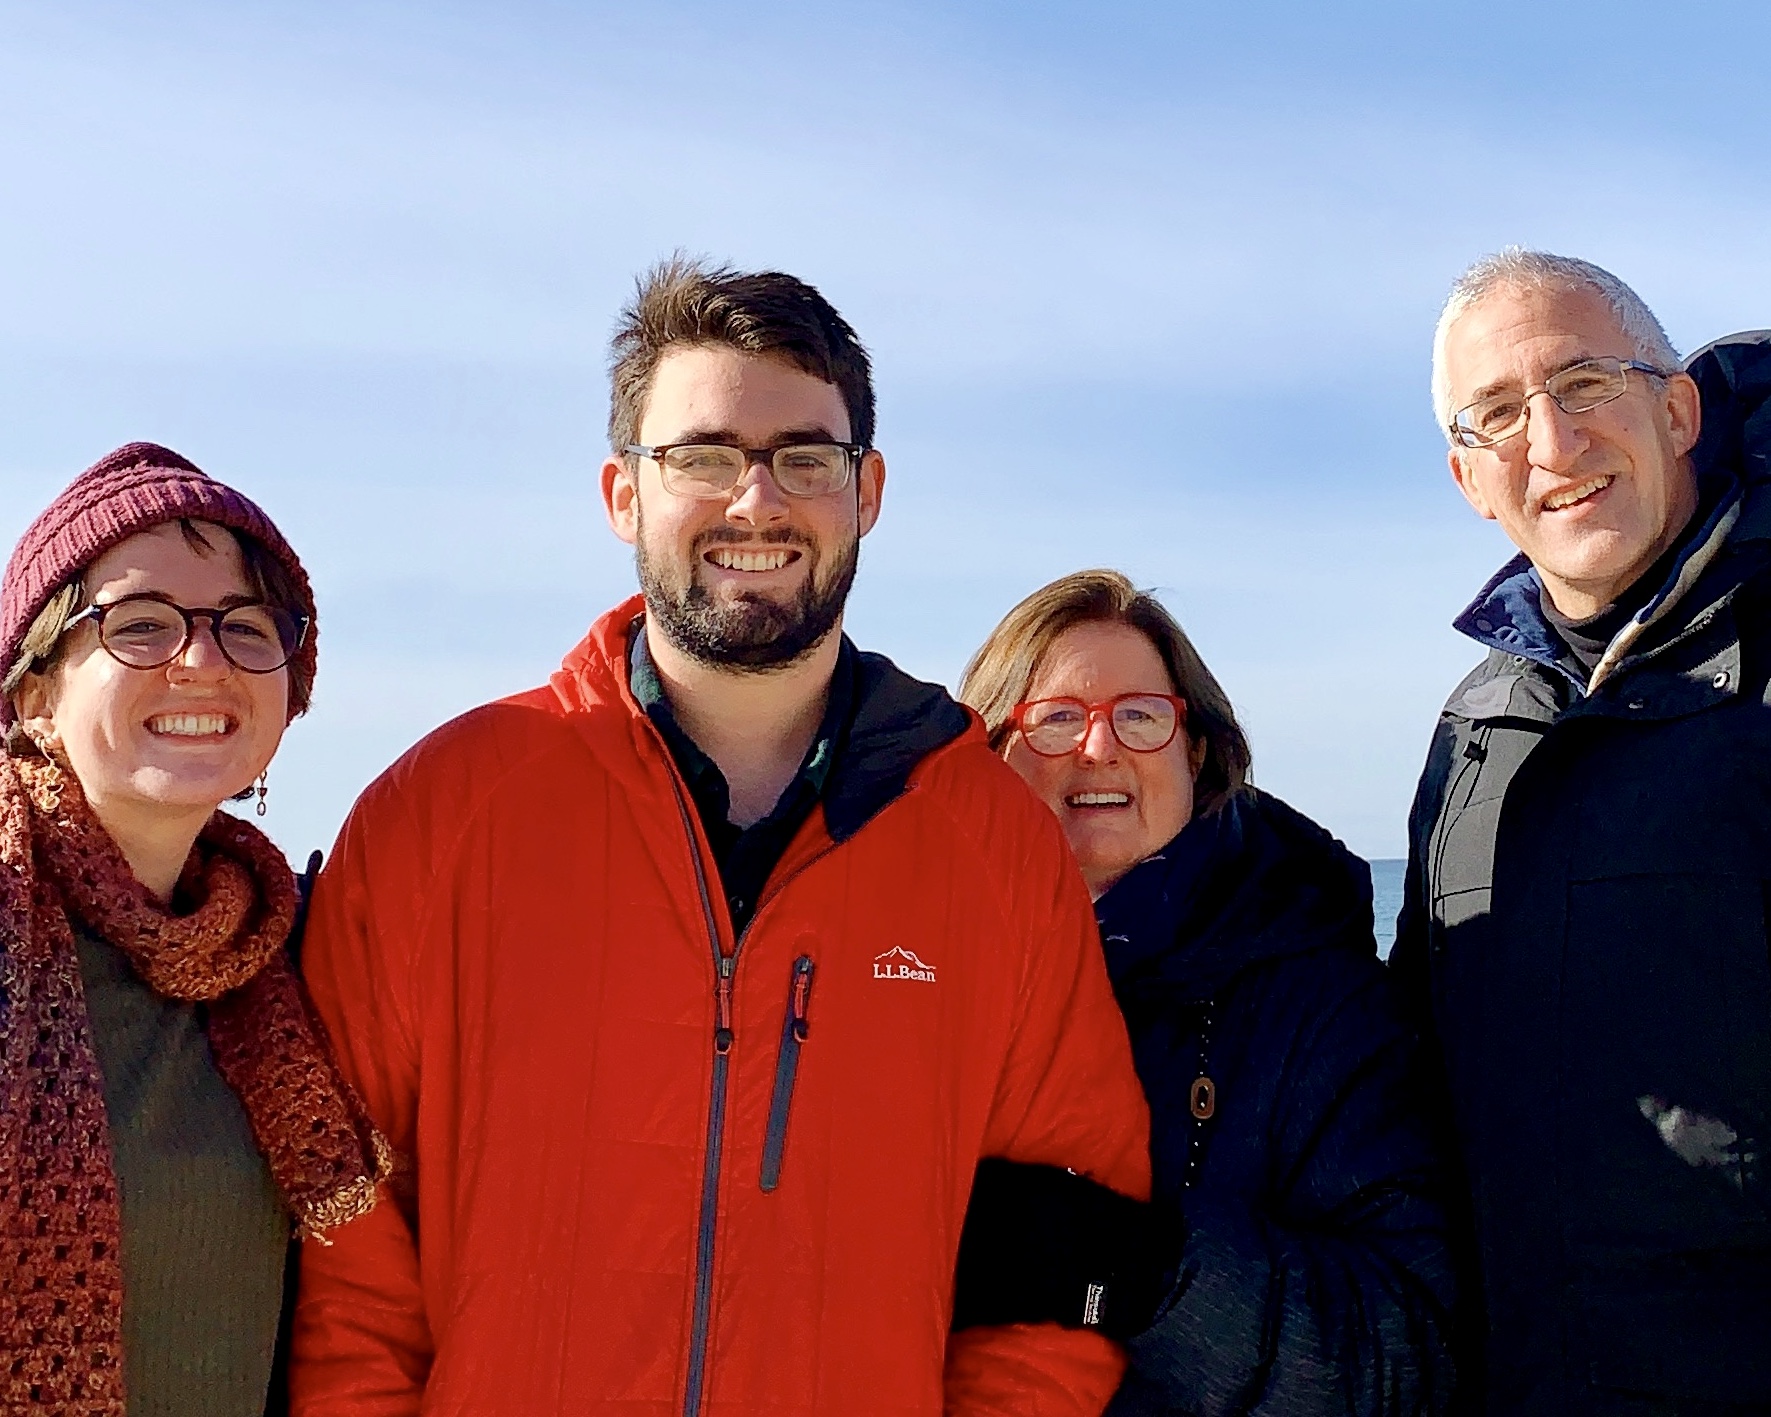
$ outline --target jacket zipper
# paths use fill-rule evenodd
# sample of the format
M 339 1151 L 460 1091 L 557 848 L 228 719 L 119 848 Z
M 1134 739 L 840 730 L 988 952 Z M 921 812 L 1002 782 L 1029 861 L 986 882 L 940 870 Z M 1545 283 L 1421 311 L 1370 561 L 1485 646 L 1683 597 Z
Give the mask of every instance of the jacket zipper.
M 670 778 L 690 848 L 698 891 L 714 961 L 716 1012 L 710 1104 L 697 1232 L 694 1301 L 688 1370 L 683 1411 L 686 1417 L 698 1417 L 705 1387 L 707 1348 L 710 1324 L 716 1220 L 730 1054 L 733 1041 L 733 987 L 738 945 L 729 953 L 723 949 L 704 864 L 692 817 L 674 770 Z
M 761 1190 L 770 1192 L 778 1187 L 790 1109 L 800 1050 L 809 1035 L 808 1011 L 809 999 L 815 966 L 811 956 L 802 955 L 793 962 L 790 973 L 790 984 L 766 1129 L 760 1179 Z
M 690 807 L 674 765 L 668 771 L 690 851 L 698 893 L 714 963 L 716 1015 L 710 1105 L 697 1233 L 695 1287 L 688 1370 L 683 1409 L 684 1417 L 699 1417 L 707 1379 L 707 1352 L 711 1320 L 712 1276 L 730 1051 L 734 1042 L 733 997 L 736 962 L 744 939 L 765 906 L 787 884 L 785 880 L 759 900 L 748 927 L 738 936 L 730 953 L 723 949 L 708 879 Z M 833 849 L 829 844 L 794 870 L 795 876 Z M 659 737 L 658 744 L 669 759 L 668 749 Z M 809 1000 L 810 976 L 808 972 L 805 988 Z

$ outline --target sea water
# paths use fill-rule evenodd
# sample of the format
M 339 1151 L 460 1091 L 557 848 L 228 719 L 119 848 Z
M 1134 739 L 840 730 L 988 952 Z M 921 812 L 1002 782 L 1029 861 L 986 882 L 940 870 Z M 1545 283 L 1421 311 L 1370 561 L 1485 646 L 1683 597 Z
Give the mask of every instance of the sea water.
M 1401 908 L 1406 861 L 1401 859 L 1377 859 L 1370 862 L 1372 878 L 1375 934 L 1380 957 L 1387 958 L 1394 940 L 1396 917 Z

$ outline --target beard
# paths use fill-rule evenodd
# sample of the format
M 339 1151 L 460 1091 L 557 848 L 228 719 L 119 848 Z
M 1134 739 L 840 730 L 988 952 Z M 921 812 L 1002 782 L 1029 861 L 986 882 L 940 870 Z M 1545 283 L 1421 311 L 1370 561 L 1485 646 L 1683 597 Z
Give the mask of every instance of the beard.
M 639 512 L 635 565 L 648 612 L 670 643 L 700 663 L 719 668 L 761 672 L 784 668 L 800 660 L 826 638 L 840 620 L 858 565 L 858 538 L 850 538 L 826 569 L 814 541 L 787 529 L 749 537 L 722 534 L 720 527 L 695 537 L 686 566 L 668 563 L 651 554 Z M 715 598 L 696 575 L 704 554 L 713 544 L 791 545 L 808 561 L 806 577 L 791 599 L 783 603 L 759 594 L 744 593 L 730 599 Z

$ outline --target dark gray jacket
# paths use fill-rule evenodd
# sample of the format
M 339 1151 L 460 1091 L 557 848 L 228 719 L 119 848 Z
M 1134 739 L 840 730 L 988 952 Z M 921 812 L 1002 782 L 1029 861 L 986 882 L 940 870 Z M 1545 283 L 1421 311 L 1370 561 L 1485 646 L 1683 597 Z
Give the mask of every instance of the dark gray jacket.
M 1471 1231 L 1482 1282 L 1487 1410 L 1498 1413 L 1771 1412 L 1771 981 L 1766 895 L 1771 886 L 1771 332 L 1719 341 L 1690 362 L 1703 394 L 1705 433 L 1693 456 L 1706 497 L 1671 573 L 1585 682 L 1542 618 L 1534 575 L 1520 557 L 1493 580 L 1458 625 L 1492 650 L 1443 708 L 1411 817 L 1411 864 L 1392 962 L 1421 1019 L 1430 1018 L 1441 1046 L 1473 1206 Z

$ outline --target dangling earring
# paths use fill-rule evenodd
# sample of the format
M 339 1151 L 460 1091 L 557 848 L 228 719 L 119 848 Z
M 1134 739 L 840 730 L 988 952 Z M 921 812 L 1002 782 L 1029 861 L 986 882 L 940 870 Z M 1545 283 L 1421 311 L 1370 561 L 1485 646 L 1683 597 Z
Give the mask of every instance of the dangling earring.
M 267 813 L 266 799 L 267 795 L 268 769 L 262 773 L 258 782 L 256 791 L 257 801 L 255 812 L 258 817 L 263 818 Z

